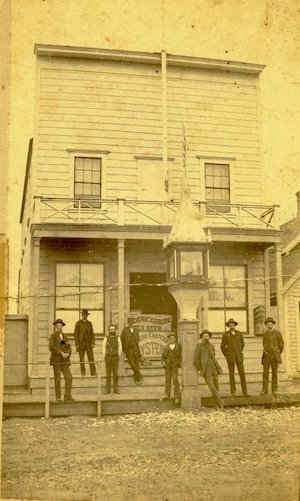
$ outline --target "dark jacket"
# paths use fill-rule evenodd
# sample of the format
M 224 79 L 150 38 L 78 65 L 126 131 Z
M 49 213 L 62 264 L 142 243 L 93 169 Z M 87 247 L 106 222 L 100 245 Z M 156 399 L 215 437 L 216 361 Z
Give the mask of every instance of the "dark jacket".
M 76 347 L 81 345 L 82 344 L 84 337 L 90 345 L 94 345 L 95 344 L 95 340 L 92 323 L 90 321 L 86 320 L 85 321 L 81 319 L 81 320 L 77 321 L 75 327 L 74 334 L 74 338 Z
M 61 342 L 59 333 L 55 332 L 50 335 L 49 342 L 49 350 L 51 351 L 50 362 L 51 365 L 64 362 L 68 365 L 70 365 L 71 346 L 66 335 L 62 334 L 63 338 Z M 69 354 L 68 358 L 63 358 L 62 352 Z
M 140 353 L 139 344 L 139 333 L 137 329 L 133 327 L 133 333 L 129 327 L 125 327 L 122 332 L 121 335 L 121 339 L 123 351 L 127 354 L 129 349 L 135 350 L 139 353 Z
M 275 329 L 271 330 L 273 331 L 267 331 L 264 333 L 263 340 L 263 353 L 262 362 L 263 364 L 263 359 L 265 355 L 270 355 L 275 357 L 278 363 L 282 362 L 281 358 L 281 354 L 283 350 L 284 346 L 284 343 L 283 338 L 280 332 Z
M 215 372 L 222 375 L 222 370 L 220 366 L 215 357 L 215 348 L 211 343 L 206 343 L 202 341 L 202 342 L 197 345 L 194 355 L 194 364 L 198 370 L 200 370 L 202 376 L 204 376 L 206 371 L 209 360 L 211 359 L 213 363 L 213 371 L 215 368 Z
M 221 345 L 221 350 L 227 361 L 227 362 L 231 363 L 236 361 L 243 362 L 243 357 L 244 341 L 242 333 L 236 330 L 234 336 L 229 330 L 223 334 Z
M 169 344 L 165 346 L 162 354 L 161 361 L 161 362 L 165 364 L 166 368 L 168 366 L 177 367 L 181 367 L 181 363 L 182 349 L 180 344 L 176 342 L 173 350 L 170 349 Z

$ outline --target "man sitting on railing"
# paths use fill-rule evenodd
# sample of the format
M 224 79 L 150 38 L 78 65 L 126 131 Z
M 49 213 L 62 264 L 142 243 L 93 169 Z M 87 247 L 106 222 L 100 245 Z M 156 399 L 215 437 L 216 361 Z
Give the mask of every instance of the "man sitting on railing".
M 62 401 L 61 396 L 61 372 L 65 379 L 65 388 L 64 401 L 69 402 L 74 401 L 71 394 L 72 384 L 72 375 L 70 369 L 70 364 L 71 346 L 66 335 L 62 332 L 62 328 L 65 324 L 62 319 L 58 319 L 53 322 L 55 330 L 51 335 L 49 341 L 49 349 L 51 352 L 50 363 L 53 367 L 54 375 L 56 400 L 60 402 Z

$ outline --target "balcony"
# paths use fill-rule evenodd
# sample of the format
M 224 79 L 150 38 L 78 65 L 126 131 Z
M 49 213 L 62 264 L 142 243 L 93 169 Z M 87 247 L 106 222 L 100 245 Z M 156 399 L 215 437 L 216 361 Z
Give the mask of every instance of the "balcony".
M 88 224 L 125 226 L 131 225 L 146 226 L 172 226 L 180 202 L 134 200 L 124 199 L 85 199 L 34 197 L 33 216 L 32 220 L 33 224 L 57 224 L 88 225 Z M 201 201 L 193 203 L 198 214 L 206 214 L 206 223 L 208 227 L 216 227 L 250 229 L 267 229 L 274 230 L 278 229 L 276 222 L 276 213 L 277 205 L 221 204 L 210 204 Z

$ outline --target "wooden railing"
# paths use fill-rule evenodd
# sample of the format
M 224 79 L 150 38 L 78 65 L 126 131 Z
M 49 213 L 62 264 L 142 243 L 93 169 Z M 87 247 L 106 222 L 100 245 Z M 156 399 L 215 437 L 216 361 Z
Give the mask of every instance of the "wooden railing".
M 169 226 L 173 224 L 175 215 L 180 202 L 135 200 L 123 199 L 83 199 L 61 198 L 34 197 L 34 212 L 32 221 L 36 224 L 58 223 L 69 224 L 100 224 L 124 226 L 124 225 Z M 277 229 L 276 214 L 277 205 L 240 204 L 208 203 L 200 201 L 193 203 L 197 212 L 206 215 L 206 226 L 219 227 L 254 228 Z

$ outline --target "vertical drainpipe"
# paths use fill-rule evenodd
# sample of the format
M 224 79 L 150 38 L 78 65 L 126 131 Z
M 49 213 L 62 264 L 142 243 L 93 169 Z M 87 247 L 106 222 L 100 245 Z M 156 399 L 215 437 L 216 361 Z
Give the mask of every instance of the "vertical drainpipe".
M 161 78 L 162 100 L 162 150 L 163 166 L 163 170 L 166 175 L 165 182 L 166 190 L 170 196 L 166 197 L 170 200 L 171 196 L 170 188 L 170 174 L 168 168 L 168 112 L 167 89 L 167 55 L 165 50 L 161 50 Z

